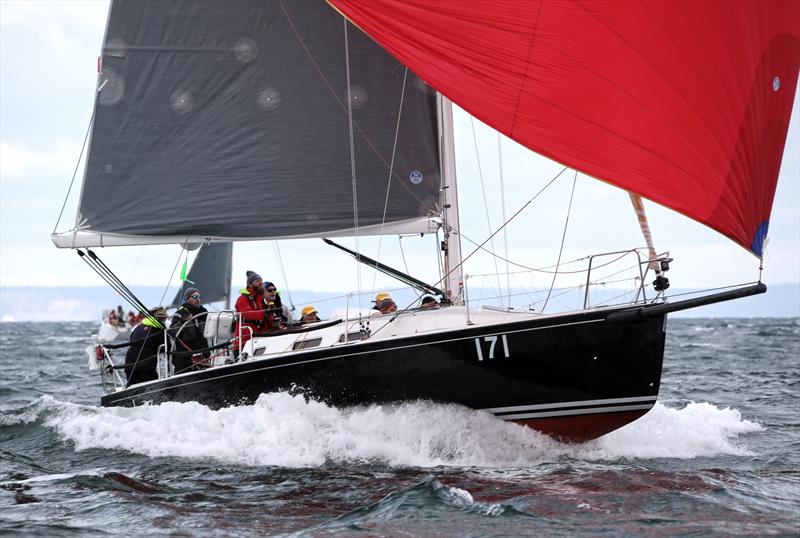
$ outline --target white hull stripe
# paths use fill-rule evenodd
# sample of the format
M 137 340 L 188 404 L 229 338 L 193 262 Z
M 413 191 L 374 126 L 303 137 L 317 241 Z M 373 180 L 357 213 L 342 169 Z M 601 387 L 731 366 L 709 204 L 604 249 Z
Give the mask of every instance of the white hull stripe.
M 512 412 L 542 410 L 575 407 L 606 405 L 628 403 L 635 403 L 656 402 L 657 396 L 652 396 L 628 397 L 622 398 L 587 400 L 547 404 L 525 405 L 481 409 L 495 414 Z
M 505 415 L 497 415 L 497 418 L 505 420 L 534 419 L 576 415 L 600 414 L 607 413 L 625 411 L 629 411 L 648 410 L 652 408 L 653 404 L 641 404 L 637 405 L 628 405 L 608 407 L 589 408 L 542 412 L 534 413 L 524 413 Z

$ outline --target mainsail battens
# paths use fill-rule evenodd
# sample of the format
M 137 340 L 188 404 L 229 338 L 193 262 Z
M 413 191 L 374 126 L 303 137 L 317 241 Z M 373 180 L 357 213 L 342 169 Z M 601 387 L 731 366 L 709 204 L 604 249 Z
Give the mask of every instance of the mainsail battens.
M 81 230 L 109 237 L 213 237 L 227 240 L 332 236 L 354 225 L 347 108 L 353 108 L 353 148 L 358 186 L 359 228 L 384 224 L 384 205 L 393 153 L 393 177 L 385 219 L 386 227 L 439 215 L 440 176 L 435 92 L 410 72 L 403 103 L 403 116 L 396 130 L 405 68 L 356 28 L 348 28 L 347 43 L 350 59 L 350 93 L 346 87 L 343 17 L 324 3 L 241 0 L 117 1 L 112 2 L 98 83 L 99 91 L 79 210 Z
M 713 228 L 760 256 L 766 233 L 794 97 L 800 60 L 800 1 L 788 0 L 725 2 L 482 2 L 474 0 L 432 2 L 377 0 L 327 0 L 408 67 L 471 114 L 534 151 L 583 172 L 660 203 Z

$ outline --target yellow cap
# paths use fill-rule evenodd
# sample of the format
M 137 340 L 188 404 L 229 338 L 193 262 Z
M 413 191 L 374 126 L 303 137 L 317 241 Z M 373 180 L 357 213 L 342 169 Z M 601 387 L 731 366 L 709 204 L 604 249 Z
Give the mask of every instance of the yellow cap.
M 390 294 L 386 292 L 379 292 L 376 296 L 374 302 L 377 303 L 387 299 L 391 299 Z
M 306 315 L 308 314 L 315 313 L 316 311 L 315 307 L 311 305 L 308 305 L 302 309 L 302 315 Z

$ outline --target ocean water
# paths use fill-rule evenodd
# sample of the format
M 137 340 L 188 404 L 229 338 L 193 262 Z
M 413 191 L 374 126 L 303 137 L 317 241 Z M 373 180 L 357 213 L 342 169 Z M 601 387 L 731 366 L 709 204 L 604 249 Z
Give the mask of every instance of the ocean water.
M 84 350 L 95 323 L 0 323 L 0 534 L 30 536 L 172 535 L 177 536 L 575 536 L 799 536 L 800 528 L 800 319 L 673 319 L 670 324 L 660 398 L 654 409 L 639 421 L 590 443 L 563 445 L 533 431 L 460 406 L 415 402 L 398 405 L 338 409 L 283 393 L 265 394 L 252 406 L 213 411 L 195 404 L 171 404 L 133 409 L 99 408 L 100 376 L 87 370 Z

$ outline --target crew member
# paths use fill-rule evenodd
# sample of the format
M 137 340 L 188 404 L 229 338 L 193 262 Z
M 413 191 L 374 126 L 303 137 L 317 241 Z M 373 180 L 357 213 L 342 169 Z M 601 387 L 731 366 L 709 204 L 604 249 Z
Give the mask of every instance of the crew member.
M 321 321 L 319 317 L 317 311 L 313 305 L 308 305 L 303 308 L 301 312 L 301 323 L 313 323 Z
M 235 304 L 235 310 L 239 314 L 234 329 L 234 358 L 238 358 L 241 348 L 251 337 L 251 332 L 248 327 L 255 333 L 263 332 L 267 327 L 266 308 L 263 281 L 260 275 L 252 271 L 247 271 L 246 288 L 240 290 L 240 295 Z M 240 320 L 241 320 L 242 330 L 241 342 L 239 336 Z
M 207 311 L 201 304 L 201 298 L 200 291 L 194 287 L 190 287 L 184 293 L 184 302 L 173 315 L 170 326 L 178 340 L 185 345 L 178 344 L 174 350 L 180 352 L 194 350 L 206 349 L 208 345 L 204 332 Z M 182 354 L 173 357 L 172 362 L 175 374 L 181 373 L 191 370 L 193 363 L 191 357 Z M 206 358 L 210 356 L 209 352 L 205 351 L 202 356 Z M 188 350 L 184 346 L 190 348 Z
M 385 292 L 381 292 L 376 295 L 374 302 L 375 304 L 373 308 L 378 311 L 382 314 L 393 313 L 397 311 L 397 305 L 392 299 L 389 293 Z
M 282 305 L 281 297 L 277 290 L 276 286 L 271 282 L 267 282 L 264 287 L 266 306 L 266 316 L 268 325 L 268 329 L 276 329 L 280 327 L 280 324 L 286 324 L 289 318 L 288 313 L 288 309 Z
M 124 370 L 127 377 L 126 387 L 146 381 L 158 379 L 157 368 L 157 357 L 158 349 L 164 342 L 164 333 L 167 316 L 166 310 L 160 306 L 149 310 L 150 316 L 144 318 L 141 323 L 132 332 L 130 338 L 131 344 L 126 354 Z
M 421 309 L 435 309 L 439 307 L 439 304 L 434 297 L 430 295 L 427 295 L 422 298 L 420 306 Z

